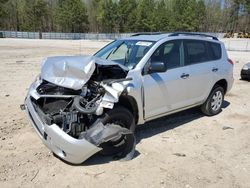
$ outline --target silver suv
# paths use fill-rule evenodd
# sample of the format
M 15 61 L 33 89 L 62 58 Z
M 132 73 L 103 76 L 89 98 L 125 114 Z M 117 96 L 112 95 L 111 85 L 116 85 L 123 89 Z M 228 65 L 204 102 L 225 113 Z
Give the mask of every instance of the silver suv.
M 115 40 L 100 50 L 93 56 L 76 56 L 52 57 L 46 58 L 43 62 L 41 73 L 31 86 L 22 108 L 25 109 L 36 131 L 46 146 L 58 157 L 68 162 L 77 164 L 84 161 L 96 153 L 100 153 L 104 155 L 115 155 L 129 160 L 133 156 L 135 144 L 134 130 L 136 124 L 142 124 L 151 120 L 196 106 L 200 106 L 203 113 L 209 116 L 218 114 L 221 110 L 225 94 L 231 89 L 233 82 L 233 62 L 229 59 L 223 43 L 215 37 L 203 34 L 189 33 L 153 34 L 138 34 L 129 38 Z

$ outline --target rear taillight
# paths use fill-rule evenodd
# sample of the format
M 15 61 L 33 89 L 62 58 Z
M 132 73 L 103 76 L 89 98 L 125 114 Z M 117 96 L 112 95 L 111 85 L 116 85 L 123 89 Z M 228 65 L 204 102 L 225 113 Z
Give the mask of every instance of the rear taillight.
M 231 63 L 229 64 L 234 65 L 234 62 L 230 59 L 228 57 L 228 63 Z

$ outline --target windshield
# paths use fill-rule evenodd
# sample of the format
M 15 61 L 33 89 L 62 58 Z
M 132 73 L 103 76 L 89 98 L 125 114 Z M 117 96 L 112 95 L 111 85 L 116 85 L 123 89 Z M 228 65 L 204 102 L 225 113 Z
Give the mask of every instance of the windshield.
M 132 40 L 117 40 L 109 44 L 96 53 L 94 56 L 104 59 L 111 60 L 116 62 L 127 67 L 130 70 L 134 68 L 137 64 L 144 56 L 152 46 L 155 43 L 150 41 Z

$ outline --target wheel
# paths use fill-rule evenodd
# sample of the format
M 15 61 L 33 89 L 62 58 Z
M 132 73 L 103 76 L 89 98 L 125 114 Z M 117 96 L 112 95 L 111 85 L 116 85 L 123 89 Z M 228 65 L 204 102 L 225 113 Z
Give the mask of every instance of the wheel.
M 224 95 L 225 91 L 224 90 L 221 86 L 217 85 L 212 89 L 212 90 L 204 104 L 201 107 L 202 112 L 206 115 L 211 116 L 216 115 L 221 112 L 222 102 L 223 104 L 224 99 Z
M 104 114 L 104 117 L 100 120 L 104 125 L 115 124 L 128 129 L 132 132 L 134 132 L 135 128 L 135 122 L 134 117 L 131 112 L 127 109 L 121 106 L 118 106 L 108 111 Z M 119 138 L 119 139 L 107 142 L 102 144 L 101 147 L 104 149 L 99 152 L 103 155 L 112 155 L 117 154 L 121 152 L 126 148 L 129 143 L 129 138 L 126 136 L 124 135 Z
M 241 75 L 241 80 L 248 81 L 250 81 L 250 77 L 245 76 Z

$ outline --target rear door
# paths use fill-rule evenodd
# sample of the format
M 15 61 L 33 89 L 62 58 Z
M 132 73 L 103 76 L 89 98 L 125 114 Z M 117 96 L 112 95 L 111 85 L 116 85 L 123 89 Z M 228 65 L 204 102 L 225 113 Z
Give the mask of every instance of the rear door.
M 188 86 L 186 87 L 190 88 L 187 90 L 188 98 L 188 103 L 191 105 L 202 102 L 206 99 L 212 88 L 214 83 L 214 72 L 216 72 L 217 71 L 214 60 L 212 59 L 211 54 L 209 43 L 210 42 L 199 40 L 183 40 L 184 42 L 184 51 L 185 57 L 184 64 L 189 70 L 190 71 L 189 82 L 187 82 Z

